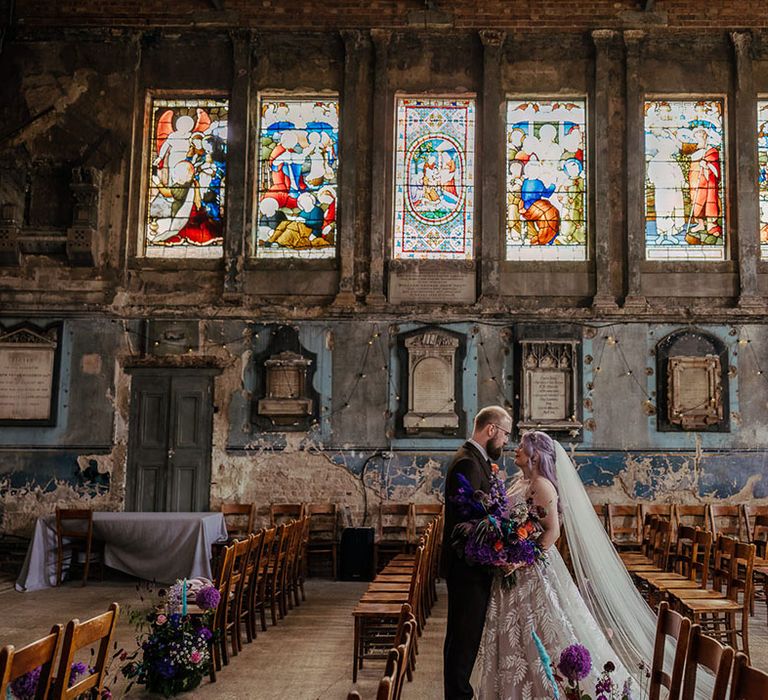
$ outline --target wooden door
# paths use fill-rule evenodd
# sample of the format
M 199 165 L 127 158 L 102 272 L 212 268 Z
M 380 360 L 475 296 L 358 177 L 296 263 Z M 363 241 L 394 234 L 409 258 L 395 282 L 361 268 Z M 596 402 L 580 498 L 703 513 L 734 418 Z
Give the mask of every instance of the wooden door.
M 133 369 L 129 439 L 126 508 L 137 511 L 178 511 L 185 512 L 208 510 L 210 487 L 212 419 L 213 371 L 209 370 Z

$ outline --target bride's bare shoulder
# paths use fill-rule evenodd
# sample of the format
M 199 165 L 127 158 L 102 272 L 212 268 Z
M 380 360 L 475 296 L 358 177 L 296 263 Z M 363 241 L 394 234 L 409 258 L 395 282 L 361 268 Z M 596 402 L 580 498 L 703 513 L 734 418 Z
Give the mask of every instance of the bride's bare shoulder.
M 529 490 L 529 492 L 532 496 L 537 495 L 546 498 L 557 498 L 557 491 L 553 483 L 547 478 L 542 476 L 538 476 L 531 480 Z

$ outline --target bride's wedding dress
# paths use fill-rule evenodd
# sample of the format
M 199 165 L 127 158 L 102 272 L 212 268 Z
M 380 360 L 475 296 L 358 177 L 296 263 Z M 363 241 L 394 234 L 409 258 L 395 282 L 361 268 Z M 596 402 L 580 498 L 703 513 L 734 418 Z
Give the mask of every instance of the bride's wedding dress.
M 646 682 L 644 668 L 650 665 L 655 639 L 656 615 L 638 592 L 596 514 L 573 463 L 561 445 L 555 442 L 557 480 L 563 525 L 567 538 L 575 576 L 575 583 L 554 545 L 547 553 L 548 562 L 517 569 L 517 584 L 510 589 L 502 587 L 498 579 L 494 582 L 486 618 L 481 650 L 476 667 L 475 687 L 481 700 L 551 700 L 555 695 L 546 677 L 532 634 L 536 632 L 555 665 L 563 648 L 575 643 L 585 646 L 591 654 L 593 665 L 591 675 L 581 683 L 582 692 L 593 693 L 595 681 L 606 661 L 612 661 L 617 669 L 612 675 L 614 682 L 621 685 L 628 676 L 633 677 L 634 697 L 640 699 Z M 711 697 L 711 676 L 700 673 L 696 698 Z M 525 486 L 519 482 L 509 490 L 512 501 L 524 498 Z M 671 668 L 674 650 L 669 644 L 665 653 L 665 668 Z

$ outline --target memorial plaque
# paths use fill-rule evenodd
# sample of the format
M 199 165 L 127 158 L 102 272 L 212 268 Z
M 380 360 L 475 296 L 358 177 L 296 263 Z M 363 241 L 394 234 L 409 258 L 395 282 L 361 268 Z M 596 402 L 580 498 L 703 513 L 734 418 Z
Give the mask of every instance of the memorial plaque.
M 565 373 L 558 370 L 535 370 L 530 372 L 529 390 L 530 416 L 532 420 L 541 421 L 561 421 L 567 419 L 567 386 Z
M 27 325 L 0 332 L 0 424 L 55 425 L 55 385 L 58 338 L 57 328 L 42 330 Z
M 389 301 L 396 304 L 403 303 L 436 304 L 473 304 L 476 300 L 475 269 L 458 269 L 434 270 L 411 270 L 394 269 L 390 270 L 389 279 Z
M 722 419 L 723 411 L 720 358 L 712 355 L 702 356 L 674 356 L 669 358 L 668 418 L 671 423 L 679 425 L 686 430 L 697 430 L 718 422 Z
M 581 423 L 577 418 L 578 411 L 576 403 L 578 375 L 576 369 L 578 365 L 577 340 L 527 340 L 521 342 L 522 368 L 522 380 L 523 390 L 521 394 L 520 419 L 517 424 L 520 429 L 543 428 L 551 430 L 571 431 L 581 429 Z
M 459 419 L 456 412 L 455 401 L 456 354 L 459 346 L 459 339 L 450 334 L 431 329 L 420 334 L 409 337 L 404 343 L 408 354 L 408 411 L 402 420 L 406 433 L 413 434 L 423 431 L 439 431 L 453 433 L 458 429 Z

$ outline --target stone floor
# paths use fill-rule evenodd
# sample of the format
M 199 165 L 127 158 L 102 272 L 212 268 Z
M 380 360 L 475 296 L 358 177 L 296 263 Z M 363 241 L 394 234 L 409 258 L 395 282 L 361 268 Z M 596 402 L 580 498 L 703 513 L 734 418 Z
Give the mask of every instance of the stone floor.
M 222 671 L 214 687 L 206 682 L 198 689 L 184 696 L 191 700 L 199 698 L 273 700 L 344 700 L 351 688 L 352 626 L 351 610 L 367 584 L 336 582 L 314 579 L 307 583 L 307 600 L 276 627 L 269 627 Z M 119 602 L 125 614 L 128 608 L 139 609 L 141 605 L 136 586 L 128 582 L 109 581 L 81 587 L 75 584 L 29 593 L 0 589 L 0 605 L 2 609 L 0 643 L 22 645 L 45 634 L 54 622 L 64 622 L 73 617 L 84 619 L 103 611 L 112 600 Z M 407 685 L 403 693 L 404 700 L 438 700 L 442 697 L 441 656 L 445 622 L 445 588 L 439 586 L 440 598 L 419 642 L 418 666 L 413 683 Z M 758 603 L 758 615 L 751 622 L 751 641 L 754 665 L 768 670 L 768 632 L 765 603 Z M 375 697 L 375 689 L 383 669 L 383 661 L 367 662 L 359 677 L 357 687 L 363 699 Z M 122 614 L 117 635 L 119 645 L 134 649 L 134 630 Z M 124 696 L 124 680 L 112 685 L 116 697 Z M 147 696 L 135 687 L 127 696 L 139 699 Z

